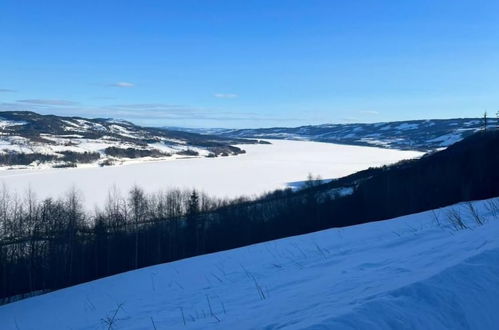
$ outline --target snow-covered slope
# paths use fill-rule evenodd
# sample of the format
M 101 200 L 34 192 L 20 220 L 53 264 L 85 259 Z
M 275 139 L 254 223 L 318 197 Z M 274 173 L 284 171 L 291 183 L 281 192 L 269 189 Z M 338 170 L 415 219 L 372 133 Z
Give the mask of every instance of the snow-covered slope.
M 208 134 L 215 134 L 228 137 L 305 140 L 360 145 L 367 145 L 398 149 L 428 151 L 448 146 L 483 128 L 483 119 L 477 118 L 459 118 L 457 119 L 433 120 L 418 120 L 394 122 L 385 122 L 370 124 L 331 124 L 304 126 L 291 128 L 280 127 L 255 129 L 187 129 L 187 131 Z M 498 119 L 490 118 L 488 122 L 488 127 L 496 127 L 499 123 Z
M 474 202 L 472 210 L 466 203 L 385 221 L 307 234 L 137 270 L 6 305 L 0 307 L 0 323 L 5 330 L 55 329 L 343 329 L 497 329 L 499 325 L 499 220 L 499 199 Z M 462 218 L 464 227 L 449 220 Z
M 242 150 L 231 145 L 237 143 L 253 143 L 257 141 L 218 137 L 137 126 L 129 122 L 110 119 L 89 119 L 77 117 L 64 117 L 49 115 L 42 115 L 32 112 L 20 111 L 0 112 L 0 167 L 11 166 L 26 166 L 30 167 L 49 166 L 75 166 L 82 163 L 108 165 L 133 158 L 166 158 L 227 155 L 242 153 Z

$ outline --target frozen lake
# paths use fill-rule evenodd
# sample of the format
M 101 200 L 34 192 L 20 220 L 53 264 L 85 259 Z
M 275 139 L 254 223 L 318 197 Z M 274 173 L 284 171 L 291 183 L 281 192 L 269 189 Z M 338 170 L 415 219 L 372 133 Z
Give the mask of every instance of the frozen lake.
M 308 174 L 319 175 L 325 179 L 341 177 L 374 166 L 378 166 L 420 156 L 422 153 L 414 151 L 405 151 L 304 141 L 271 140 L 272 145 L 246 145 L 240 146 L 248 152 L 242 155 L 229 157 L 184 159 L 168 161 L 154 161 L 99 168 L 95 167 L 33 170 L 6 170 L 0 172 L 0 182 L 4 183 L 10 191 L 21 193 L 30 187 L 38 198 L 60 196 L 74 186 L 83 194 L 85 202 L 88 206 L 99 205 L 104 202 L 111 187 L 115 186 L 124 193 L 135 183 L 149 192 L 176 187 L 181 188 L 196 188 L 214 196 L 225 197 L 233 197 L 258 194 L 287 186 L 293 182 L 306 180 Z

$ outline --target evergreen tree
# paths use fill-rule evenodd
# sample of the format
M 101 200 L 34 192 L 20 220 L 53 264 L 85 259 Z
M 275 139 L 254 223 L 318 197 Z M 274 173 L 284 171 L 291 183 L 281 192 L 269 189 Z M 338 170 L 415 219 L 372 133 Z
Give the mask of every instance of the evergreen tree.
M 198 236 L 198 232 L 197 215 L 199 212 L 200 205 L 199 204 L 199 194 L 194 190 L 193 190 L 188 200 L 187 205 L 187 215 L 186 219 L 187 223 L 187 249 L 188 253 L 192 253 L 197 251 L 198 241 L 199 241 Z

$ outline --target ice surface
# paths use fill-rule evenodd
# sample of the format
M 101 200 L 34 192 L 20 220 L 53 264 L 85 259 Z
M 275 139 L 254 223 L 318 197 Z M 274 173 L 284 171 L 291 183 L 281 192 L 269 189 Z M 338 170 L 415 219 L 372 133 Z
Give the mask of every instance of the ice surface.
M 96 167 L 32 170 L 18 170 L 0 171 L 0 183 L 5 183 L 8 188 L 21 193 L 29 187 L 41 198 L 49 196 L 56 197 L 67 191 L 74 186 L 81 191 L 88 206 L 101 205 L 106 198 L 110 188 L 114 186 L 125 192 L 136 183 L 150 192 L 175 187 L 199 189 L 217 197 L 235 197 L 243 195 L 251 195 L 286 187 L 287 183 L 306 180 L 308 174 L 319 175 L 324 179 L 341 177 L 370 167 L 393 163 L 399 160 L 421 156 L 420 152 L 394 150 L 369 147 L 352 146 L 315 142 L 275 140 L 269 145 L 260 144 L 239 146 L 248 153 L 235 156 L 212 158 L 178 159 L 145 162 L 139 161 L 125 165 L 100 168 Z M 91 144 L 86 144 L 89 150 Z

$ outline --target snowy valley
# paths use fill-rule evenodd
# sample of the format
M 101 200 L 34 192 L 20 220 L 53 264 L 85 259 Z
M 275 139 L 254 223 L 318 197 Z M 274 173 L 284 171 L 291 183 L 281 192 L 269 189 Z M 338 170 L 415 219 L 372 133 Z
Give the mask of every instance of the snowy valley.
M 0 0 L 0 251 L 0 330 L 494 330 L 499 330 L 499 110 L 499 1 L 263 1 L 36 1 Z
M 430 152 L 397 149 L 401 144 L 362 143 L 344 138 L 319 142 L 317 137 L 217 132 L 218 136 L 140 127 L 130 123 L 106 119 L 63 118 L 22 113 L 23 121 L 14 113 L 1 120 L 3 161 L 25 160 L 25 165 L 10 165 L 0 172 L 0 259 L 5 266 L 1 311 L 2 329 L 280 329 L 372 329 L 401 328 L 492 329 L 499 321 L 494 310 L 499 289 L 499 268 L 495 266 L 499 253 L 499 201 L 496 190 L 497 173 L 491 170 L 497 162 L 498 130 L 473 133 L 477 126 L 430 139 L 439 143 L 411 144 L 411 148 Z M 431 133 L 413 124 L 396 124 L 399 130 Z M 366 130 L 347 128 L 354 134 Z M 483 200 L 453 204 L 474 198 Z

